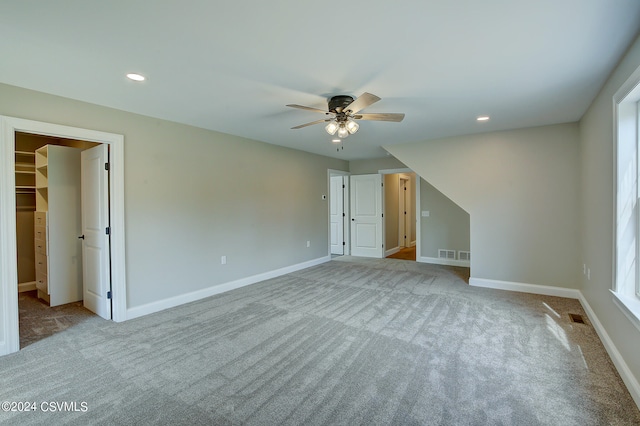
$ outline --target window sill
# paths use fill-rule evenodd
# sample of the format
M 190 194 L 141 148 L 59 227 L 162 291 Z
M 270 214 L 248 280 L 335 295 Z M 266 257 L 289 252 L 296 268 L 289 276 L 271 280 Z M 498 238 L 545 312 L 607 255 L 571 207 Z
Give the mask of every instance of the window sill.
M 610 290 L 613 296 L 614 303 L 623 313 L 640 332 L 640 300 L 623 295 L 612 290 Z

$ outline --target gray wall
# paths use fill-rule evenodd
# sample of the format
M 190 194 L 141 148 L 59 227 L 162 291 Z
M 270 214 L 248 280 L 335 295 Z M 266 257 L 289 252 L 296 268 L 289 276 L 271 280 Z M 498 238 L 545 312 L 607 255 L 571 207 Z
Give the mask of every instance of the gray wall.
M 613 303 L 609 290 L 613 287 L 613 262 L 612 258 L 614 235 L 613 222 L 614 218 L 613 167 L 615 157 L 613 135 L 613 95 L 640 64 L 640 40 L 636 40 L 582 119 L 579 126 L 581 143 L 580 155 L 582 228 L 582 260 L 590 269 L 591 275 L 590 279 L 580 273 L 582 292 L 628 366 L 637 382 L 640 378 L 640 333 Z
M 327 169 L 348 170 L 347 162 L 166 121 L 0 84 L 0 114 L 10 116 L 123 134 L 125 138 L 125 199 L 127 304 L 130 308 L 326 256 L 328 252 L 328 206 L 320 195 L 328 193 Z M 221 255 L 227 256 L 227 265 L 220 265 Z M 306 248 L 306 240 L 311 241 L 311 248 Z
M 385 170 L 402 169 L 409 168 L 404 164 L 392 156 L 388 156 L 383 158 L 363 160 L 353 160 L 349 162 L 349 169 L 350 173 L 355 175 L 366 174 L 373 174 L 378 173 L 379 170 Z
M 470 214 L 471 277 L 514 282 L 574 288 L 578 287 L 581 272 L 579 226 L 579 136 L 577 123 L 455 137 L 386 147 L 388 151 Z
M 438 249 L 448 249 L 460 251 L 470 251 L 470 218 L 468 213 L 457 205 L 425 180 L 421 178 L 420 187 L 420 193 L 421 211 L 429 211 L 429 217 L 419 217 L 421 224 L 421 257 L 438 258 Z

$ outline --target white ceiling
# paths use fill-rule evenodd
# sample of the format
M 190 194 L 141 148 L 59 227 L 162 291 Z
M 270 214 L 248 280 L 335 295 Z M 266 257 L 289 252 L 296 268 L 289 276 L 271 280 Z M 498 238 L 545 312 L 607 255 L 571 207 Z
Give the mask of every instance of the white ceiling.
M 349 160 L 385 156 L 381 146 L 464 134 L 578 121 L 640 28 L 640 0 L 419 0 L 322 2 L 303 0 L 246 0 L 224 1 L 198 0 L 98 0 L 5 0 L 0 3 L 0 82 L 321 154 Z M 367 91 L 383 99 L 362 112 L 404 112 L 407 118 L 401 123 L 361 121 L 360 131 L 346 140 L 344 151 L 336 152 L 321 124 L 291 131 L 293 126 L 323 118 L 321 114 L 284 107 L 291 103 L 326 109 L 326 98 L 338 94 L 358 95 Z M 125 72 L 142 72 L 149 80 L 138 84 L 125 79 Z M 477 124 L 476 116 L 489 113 L 491 121 Z

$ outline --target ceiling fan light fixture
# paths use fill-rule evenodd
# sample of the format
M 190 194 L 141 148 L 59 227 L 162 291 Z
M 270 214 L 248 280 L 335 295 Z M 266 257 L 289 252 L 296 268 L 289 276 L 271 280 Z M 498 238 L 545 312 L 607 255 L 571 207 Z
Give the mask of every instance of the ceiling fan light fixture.
M 352 120 L 348 120 L 350 121 L 347 121 L 346 126 L 345 126 L 347 130 L 350 134 L 353 134 L 357 132 L 359 128 L 359 124 Z
M 291 129 L 299 129 L 318 124 L 324 123 L 326 132 L 333 137 L 337 133 L 338 138 L 343 139 L 355 133 L 359 130 L 359 125 L 356 120 L 386 121 L 391 122 L 401 122 L 404 118 L 405 114 L 401 113 L 375 113 L 365 114 L 359 112 L 382 99 L 365 91 L 358 99 L 348 95 L 340 95 L 332 96 L 327 102 L 328 109 L 326 110 L 295 104 L 286 104 L 287 107 L 321 113 L 325 115 L 325 119 L 320 119 L 300 125 L 292 127 Z
M 337 122 L 333 121 L 331 121 L 326 125 L 325 130 L 326 130 L 328 134 L 333 135 L 338 131 L 339 126 Z

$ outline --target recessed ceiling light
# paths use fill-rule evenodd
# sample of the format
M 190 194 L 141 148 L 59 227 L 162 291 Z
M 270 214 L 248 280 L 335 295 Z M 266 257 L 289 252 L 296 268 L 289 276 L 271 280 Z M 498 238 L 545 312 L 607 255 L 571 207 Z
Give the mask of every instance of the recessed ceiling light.
M 488 116 L 478 116 L 476 120 L 480 122 L 487 121 L 491 118 Z
M 136 81 L 143 81 L 146 79 L 143 75 L 135 73 L 129 73 L 125 76 L 131 80 Z

